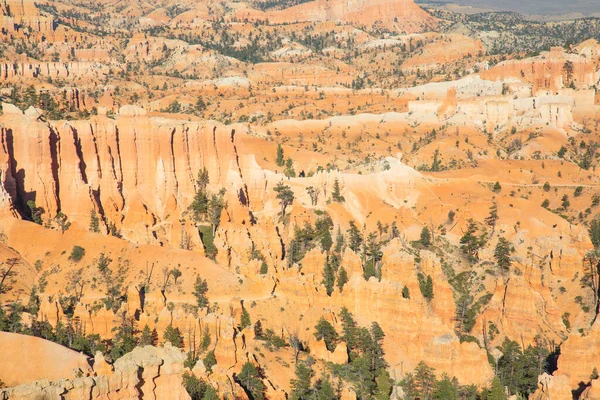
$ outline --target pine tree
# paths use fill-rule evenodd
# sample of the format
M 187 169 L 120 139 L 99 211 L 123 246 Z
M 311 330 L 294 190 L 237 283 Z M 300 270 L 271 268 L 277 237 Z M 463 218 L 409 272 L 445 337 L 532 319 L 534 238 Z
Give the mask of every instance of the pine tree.
M 242 330 L 252 325 L 250 315 L 246 308 L 242 308 L 241 320 L 240 327 Z
M 99 219 L 95 210 L 96 209 L 92 209 L 90 217 L 90 222 L 89 229 L 91 232 L 98 233 L 100 232 L 99 221 Z
M 147 324 L 143 328 L 139 342 L 139 345 L 142 346 L 154 345 L 152 336 L 152 332 Z
M 273 189 L 277 194 L 276 198 L 280 200 L 281 212 L 281 221 L 285 221 L 286 211 L 287 206 L 292 204 L 294 200 L 294 194 L 292 190 L 289 186 L 285 185 L 281 182 Z
M 506 400 L 506 396 L 505 396 L 502 384 L 498 376 L 494 377 L 490 391 L 489 391 L 485 400 Z
M 179 328 L 175 327 L 173 327 L 170 323 L 165 330 L 164 334 L 164 338 L 165 342 L 170 342 L 174 347 L 183 348 L 184 344 L 183 337 Z
M 429 229 L 426 225 L 424 228 L 423 226 L 420 236 L 420 241 L 419 239 L 420 244 L 428 248 L 431 244 L 431 234 Z
M 327 296 L 331 296 L 333 292 L 335 284 L 335 272 L 333 266 L 331 262 L 330 257 L 327 257 L 325 262 L 323 274 L 323 280 L 322 282 L 326 289 Z
M 283 148 L 282 148 L 281 144 L 278 144 L 277 147 L 277 151 L 276 162 L 277 166 L 282 167 L 285 165 L 284 154 Z
M 350 221 L 350 227 L 348 230 L 348 245 L 355 253 L 359 252 L 363 239 L 359 229 L 356 225 L 354 221 Z
M 498 211 L 497 204 L 495 201 L 490 208 L 489 210 L 489 214 L 485 219 L 485 221 L 488 226 L 495 227 L 496 223 L 498 219 Z
M 345 201 L 345 198 L 341 195 L 341 191 L 339 182 L 337 178 L 335 178 L 333 188 L 332 196 L 332 200 L 335 202 L 341 203 Z
M 196 297 L 197 303 L 199 308 L 205 308 L 209 305 L 207 294 L 208 290 L 208 286 L 206 280 L 201 279 L 200 276 L 197 276 L 194 286 L 194 291 L 191 293 Z
M 257 400 L 263 400 L 265 388 L 258 370 L 255 365 L 248 361 L 243 366 L 241 372 L 237 375 L 237 379 L 246 392 L 250 394 L 252 399 Z
M 590 239 L 596 250 L 600 250 L 600 214 L 599 214 L 592 220 L 590 224 L 589 231 Z
M 314 334 L 316 340 L 324 340 L 326 347 L 329 351 L 335 351 L 336 343 L 338 339 L 338 335 L 335 329 L 331 323 L 327 321 L 323 316 L 322 316 L 315 327 L 316 332 Z
M 293 400 L 298 400 L 309 399 L 311 395 L 312 391 L 311 384 L 311 380 L 314 374 L 312 367 L 311 358 L 305 362 L 297 362 L 295 370 L 295 378 L 290 381 L 290 385 L 292 390 L 290 398 Z
M 494 251 L 494 256 L 496 260 L 498 266 L 503 273 L 507 273 L 510 269 L 511 263 L 510 256 L 511 250 L 511 246 L 509 242 L 504 238 L 500 237 Z
M 340 294 L 343 290 L 344 285 L 348 282 L 348 277 L 346 269 L 342 266 L 339 271 L 337 282 L 337 286 L 340 292 Z

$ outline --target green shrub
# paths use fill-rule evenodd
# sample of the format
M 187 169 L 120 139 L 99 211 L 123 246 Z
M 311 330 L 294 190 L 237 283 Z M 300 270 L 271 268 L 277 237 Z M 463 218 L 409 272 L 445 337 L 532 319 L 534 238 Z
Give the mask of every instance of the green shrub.
M 69 259 L 75 262 L 79 262 L 85 255 L 85 249 L 82 247 L 76 245 L 76 246 L 73 247 L 71 254 L 70 253 Z

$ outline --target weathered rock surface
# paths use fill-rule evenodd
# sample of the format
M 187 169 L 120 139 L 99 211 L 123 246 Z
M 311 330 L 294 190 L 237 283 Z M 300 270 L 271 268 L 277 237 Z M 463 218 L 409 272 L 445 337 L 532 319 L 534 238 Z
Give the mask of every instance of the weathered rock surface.
M 106 375 L 106 364 L 96 357 L 100 364 L 98 368 L 94 367 L 94 374 L 90 376 L 90 371 L 84 371 L 84 377 L 56 380 L 39 380 L 6 389 L 0 390 L 0 399 L 6 400 L 41 399 L 70 399 L 74 400 L 119 399 L 125 400 L 142 398 L 147 399 L 165 399 L 186 400 L 190 398 L 182 384 L 183 363 L 186 357 L 184 353 L 178 349 L 166 345 L 163 349 L 151 346 L 139 347 L 117 360 L 114 364 L 114 372 Z M 56 361 L 62 358 L 54 356 L 42 362 Z M 60 347 L 63 352 L 71 351 L 58 345 L 47 342 L 51 345 Z M 65 372 L 57 369 L 57 375 L 62 372 L 62 376 L 66 378 Z M 32 358 L 32 368 L 39 364 Z M 0 345 L 4 344 L 4 337 L 0 335 Z M 45 355 L 39 352 L 38 356 Z M 34 339 L 45 342 L 41 339 Z

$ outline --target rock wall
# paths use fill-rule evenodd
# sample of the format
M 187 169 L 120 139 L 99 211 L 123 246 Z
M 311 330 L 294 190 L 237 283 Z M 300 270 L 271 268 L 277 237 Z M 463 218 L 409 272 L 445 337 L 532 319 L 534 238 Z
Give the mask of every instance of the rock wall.
M 427 26 L 434 26 L 437 20 L 417 6 L 413 0 L 384 0 L 375 2 L 367 0 L 332 1 L 324 0 L 316 0 L 283 10 L 269 14 L 269 20 L 276 23 L 307 21 L 319 21 L 338 20 L 370 26 L 377 23 L 398 28 L 405 31 L 413 32 L 422 30 Z
M 185 354 L 180 350 L 167 345 L 163 348 L 149 346 L 137 347 L 131 352 L 118 359 L 113 365 L 108 364 L 99 352 L 95 357 L 93 374 L 87 373 L 80 377 L 53 381 L 47 380 L 42 380 L 0 390 L 0 400 L 47 399 L 63 399 L 67 400 L 134 399 L 142 398 L 154 400 L 163 399 L 186 400 L 191 399 L 182 384 L 183 364 L 186 358 Z M 8 363 L 4 362 L 3 367 L 9 368 L 14 359 L 9 358 Z

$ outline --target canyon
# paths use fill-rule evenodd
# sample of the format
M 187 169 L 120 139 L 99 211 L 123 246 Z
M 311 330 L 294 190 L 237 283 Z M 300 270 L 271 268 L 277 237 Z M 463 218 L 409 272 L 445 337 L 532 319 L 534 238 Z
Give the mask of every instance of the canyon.
M 142 3 L 4 0 L 0 84 L 0 333 L 0 399 L 84 399 L 308 398 L 331 389 L 323 398 L 433 398 L 419 380 L 430 367 L 435 390 L 446 378 L 458 398 L 595 399 L 600 394 L 599 250 L 600 46 L 593 38 L 532 54 L 522 52 L 495 54 L 486 45 L 487 32 L 447 31 L 448 23 L 409 0 L 277 2 L 149 1 Z M 526 377 L 507 374 L 517 364 Z M 499 381 L 501 397 L 491 397 Z

